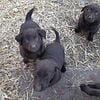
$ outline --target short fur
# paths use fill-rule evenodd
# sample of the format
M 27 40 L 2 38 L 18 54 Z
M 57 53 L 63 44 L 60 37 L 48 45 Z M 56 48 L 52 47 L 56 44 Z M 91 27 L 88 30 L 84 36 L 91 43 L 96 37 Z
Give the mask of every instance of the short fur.
M 45 50 L 44 54 L 42 58 L 36 62 L 36 69 L 37 67 L 36 72 L 37 70 L 36 75 L 34 79 L 34 89 L 37 91 L 42 91 L 46 89 L 47 87 L 51 86 L 59 81 L 61 77 L 61 72 L 65 72 L 66 70 L 64 65 L 65 63 L 64 64 L 65 60 L 65 55 L 63 46 L 60 43 L 59 34 L 53 27 L 52 29 L 55 33 L 56 34 L 56 38 L 54 42 L 50 44 L 48 44 Z
M 26 17 L 25 22 L 21 25 L 20 32 L 15 38 L 18 43 L 19 41 L 20 47 L 20 52 L 21 56 L 25 59 L 23 59 L 24 63 L 28 63 L 31 58 L 34 62 L 38 57 L 39 57 L 41 56 L 44 50 L 43 39 L 43 37 L 46 38 L 46 32 L 42 29 L 40 28 L 38 24 L 31 20 L 33 19 L 31 17 L 33 12 L 35 8 L 31 9 L 27 14 Z
M 89 85 L 82 84 L 80 85 L 80 89 L 87 94 L 91 96 L 93 96 L 100 97 L 100 83 L 96 84 L 87 84 Z
M 100 26 L 100 6 L 97 4 L 90 4 L 92 5 L 88 5 L 83 8 L 82 11 L 83 12 L 80 16 L 79 20 L 78 25 L 75 30 L 76 33 L 82 32 L 86 32 L 88 36 L 87 39 L 89 41 L 93 41 L 93 37 L 94 35 L 98 30 Z

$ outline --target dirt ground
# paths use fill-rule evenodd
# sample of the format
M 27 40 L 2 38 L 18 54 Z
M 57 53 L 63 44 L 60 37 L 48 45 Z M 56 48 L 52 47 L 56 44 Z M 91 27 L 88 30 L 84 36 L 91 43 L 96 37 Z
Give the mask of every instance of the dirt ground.
M 81 12 L 82 7 L 93 2 L 100 4 L 100 0 L 0 0 L 0 100 L 100 100 L 100 98 L 91 97 L 82 92 L 79 88 L 79 84 L 81 83 L 94 82 L 92 83 L 99 82 L 100 82 L 100 78 L 99 77 L 100 73 L 99 69 L 100 69 L 100 30 L 94 37 L 94 41 L 89 43 L 84 35 L 75 34 L 74 29 L 75 26 L 77 22 L 78 17 Z M 52 41 L 55 37 L 54 33 L 50 30 L 50 26 L 54 27 L 59 31 L 62 43 L 65 48 L 66 58 L 66 66 L 67 72 L 62 75 L 62 79 L 55 85 L 49 88 L 42 92 L 35 92 L 32 86 L 33 86 L 34 75 L 33 74 L 34 70 L 32 68 L 25 70 L 24 67 L 25 67 L 23 63 L 22 62 L 22 58 L 19 53 L 18 43 L 15 41 L 15 37 L 19 32 L 20 25 L 24 22 L 25 17 L 26 13 L 34 6 L 37 8 L 34 12 L 32 16 L 34 21 L 38 23 L 41 27 L 45 29 L 47 33 L 47 38 L 45 42 L 47 43 L 52 42 Z

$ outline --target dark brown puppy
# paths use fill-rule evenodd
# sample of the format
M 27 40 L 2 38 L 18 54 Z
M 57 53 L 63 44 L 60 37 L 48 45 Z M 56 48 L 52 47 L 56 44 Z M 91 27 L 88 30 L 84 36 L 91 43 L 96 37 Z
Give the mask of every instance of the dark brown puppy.
M 61 72 L 65 72 L 66 70 L 64 66 L 65 59 L 65 55 L 63 46 L 60 43 L 59 33 L 53 28 L 52 29 L 55 33 L 56 34 L 56 38 L 54 42 L 50 44 L 48 44 L 45 50 L 43 57 L 42 56 L 41 60 L 36 61 L 36 75 L 34 79 L 34 87 L 35 91 L 42 91 L 46 89 L 48 87 L 54 84 L 60 80 L 61 76 Z
M 40 28 L 38 24 L 33 21 L 32 20 L 31 15 L 32 17 L 33 10 L 36 8 L 31 9 L 28 13 L 27 13 L 25 22 L 21 25 L 20 32 L 15 38 L 18 43 L 19 41 L 20 47 L 20 51 L 21 55 L 24 59 L 23 58 L 24 63 L 28 63 L 31 58 L 34 62 L 42 53 L 43 53 L 44 49 L 43 41 L 43 37 L 46 38 L 46 32 L 42 29 Z
M 100 6 L 97 4 L 93 4 L 85 6 L 82 10 L 83 12 L 80 16 L 77 28 L 75 30 L 76 33 L 78 33 L 82 31 L 87 33 L 88 35 L 87 40 L 89 41 L 93 41 L 93 37 L 94 35 L 98 30 L 100 26 Z
M 93 96 L 100 97 L 100 83 L 96 84 L 87 84 L 89 85 L 82 84 L 80 85 L 80 89 L 87 94 L 91 96 Z

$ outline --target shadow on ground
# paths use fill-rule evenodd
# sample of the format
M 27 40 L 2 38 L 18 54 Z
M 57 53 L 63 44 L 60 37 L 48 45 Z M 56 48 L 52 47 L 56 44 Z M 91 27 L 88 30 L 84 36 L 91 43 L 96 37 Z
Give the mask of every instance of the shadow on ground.
M 88 70 L 84 71 L 81 69 L 67 69 L 66 73 L 62 75 L 62 79 L 55 85 L 51 87 L 50 87 L 45 90 L 41 92 L 35 92 L 33 88 L 33 76 L 32 78 L 30 72 L 23 70 L 20 71 L 21 76 L 19 80 L 20 80 L 19 83 L 20 81 L 19 91 L 20 97 L 21 95 L 26 96 L 23 98 L 27 98 L 24 100 L 99 100 L 100 98 L 93 97 L 89 96 L 81 91 L 79 87 L 80 83 L 85 83 L 89 82 L 92 83 L 96 83 L 100 82 L 100 77 L 99 79 L 100 74 L 100 70 L 96 69 L 92 70 Z

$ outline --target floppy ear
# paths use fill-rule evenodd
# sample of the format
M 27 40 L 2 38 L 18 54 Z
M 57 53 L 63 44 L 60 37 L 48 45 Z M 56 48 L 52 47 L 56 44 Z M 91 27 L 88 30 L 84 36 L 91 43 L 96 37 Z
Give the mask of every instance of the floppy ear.
M 46 31 L 42 29 L 41 29 L 39 30 L 38 31 L 40 36 L 45 38 L 46 40 Z
M 16 41 L 20 43 L 18 44 L 22 44 L 22 35 L 20 34 L 18 34 L 15 38 Z
M 89 7 L 89 5 L 88 5 L 84 7 L 83 7 L 81 11 L 81 12 L 85 10 L 85 9 Z

